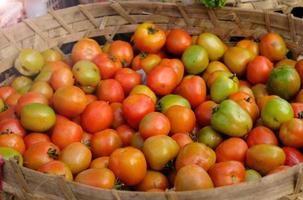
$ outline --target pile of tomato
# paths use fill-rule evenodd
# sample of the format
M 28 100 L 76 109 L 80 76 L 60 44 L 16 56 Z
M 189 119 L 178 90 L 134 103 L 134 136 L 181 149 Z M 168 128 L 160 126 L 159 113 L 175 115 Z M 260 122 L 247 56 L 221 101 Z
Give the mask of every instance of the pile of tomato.
M 211 33 L 202 33 L 197 36 L 192 36 L 182 29 L 163 30 L 152 23 L 143 23 L 137 27 L 130 42 L 119 40 L 113 41 L 101 46 L 94 40 L 85 38 L 75 44 L 69 57 L 64 57 L 55 50 L 49 49 L 41 53 L 33 49 L 23 49 L 15 62 L 15 67 L 21 74 L 14 79 L 10 85 L 0 87 L 0 153 L 5 159 L 14 158 L 19 165 L 47 174 L 64 176 L 66 180 L 106 189 L 124 189 L 140 191 L 159 192 L 171 189 L 177 191 L 196 190 L 217 187 L 255 180 L 289 168 L 303 161 L 303 156 L 300 150 L 303 146 L 303 91 L 300 84 L 303 79 L 303 60 L 297 61 L 287 58 L 288 49 L 282 37 L 276 33 L 268 33 L 261 37 L 259 42 L 247 39 L 241 40 L 234 46 L 228 46 L 218 37 Z

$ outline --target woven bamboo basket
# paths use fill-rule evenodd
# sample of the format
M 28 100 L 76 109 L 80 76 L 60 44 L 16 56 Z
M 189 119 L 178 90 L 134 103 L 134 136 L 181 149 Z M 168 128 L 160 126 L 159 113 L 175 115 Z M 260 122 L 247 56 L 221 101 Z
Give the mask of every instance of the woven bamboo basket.
M 192 34 L 198 34 L 204 31 L 210 31 L 221 37 L 225 42 L 230 43 L 230 37 L 252 38 L 256 39 L 265 33 L 271 31 L 277 32 L 284 37 L 290 50 L 295 59 L 303 50 L 303 20 L 286 15 L 264 11 L 246 10 L 235 8 L 213 9 L 207 9 L 198 4 L 181 4 L 175 3 L 126 1 L 120 2 L 111 1 L 95 4 L 89 4 L 50 12 L 46 15 L 38 18 L 28 19 L 12 27 L 0 30 L 0 82 L 6 82 L 16 75 L 17 71 L 13 68 L 15 59 L 22 48 L 32 48 L 40 50 L 51 48 L 60 50 L 62 45 L 74 42 L 85 37 L 102 37 L 107 40 L 113 40 L 114 35 L 120 33 L 132 33 L 138 24 L 147 21 L 152 21 L 165 29 L 176 27 L 184 28 Z M 161 193 L 154 193 L 108 190 L 99 189 L 72 182 L 67 182 L 61 177 L 47 175 L 19 166 L 14 161 L 6 161 L 3 167 L 2 188 L 4 192 L 14 195 L 17 199 L 34 200 L 38 199 L 59 200 L 86 200 L 90 199 L 119 200 L 137 200 L 141 199 L 150 200 L 183 200 L 192 199 L 225 200 L 229 199 L 236 200 L 251 200 L 256 199 L 260 200 L 283 199 L 302 199 L 303 175 L 303 165 L 298 165 L 284 172 L 265 177 L 258 181 L 240 184 L 236 186 L 228 186 L 214 189 L 189 192 L 176 192 L 172 190 Z

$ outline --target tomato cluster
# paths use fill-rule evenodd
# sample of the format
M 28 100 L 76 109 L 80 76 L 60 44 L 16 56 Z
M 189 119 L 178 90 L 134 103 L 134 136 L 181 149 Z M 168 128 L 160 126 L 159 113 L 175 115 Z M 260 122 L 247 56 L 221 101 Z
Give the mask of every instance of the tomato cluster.
M 100 47 L 98 43 L 91 39 L 82 39 L 75 44 L 70 57 L 64 58 L 55 50 L 47 50 L 41 53 L 31 49 L 23 49 L 16 61 L 16 68 L 22 74 L 14 79 L 10 86 L 0 86 L 0 153 L 5 159 L 14 158 L 22 166 L 48 174 L 64 176 L 67 180 L 107 189 L 127 189 L 140 191 L 159 192 L 169 189 L 180 191 L 210 188 L 257 180 L 265 176 L 284 170 L 303 161 L 303 156 L 300 150 L 303 146 L 303 90 L 300 90 L 303 77 L 303 61 L 297 61 L 286 58 L 287 48 L 283 39 L 277 33 L 267 33 L 260 39 L 260 43 L 247 39 L 239 41 L 235 46 L 228 46 L 218 37 L 211 33 L 203 33 L 198 36 L 190 36 L 186 31 L 179 29 L 164 31 L 153 23 L 143 23 L 137 27 L 130 42 L 117 40 Z

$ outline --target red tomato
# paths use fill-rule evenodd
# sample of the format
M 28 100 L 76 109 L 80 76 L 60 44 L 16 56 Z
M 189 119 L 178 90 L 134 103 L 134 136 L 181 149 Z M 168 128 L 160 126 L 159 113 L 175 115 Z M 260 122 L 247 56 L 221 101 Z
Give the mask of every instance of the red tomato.
M 193 142 L 193 141 L 189 135 L 185 133 L 176 133 L 170 137 L 175 140 L 181 148 L 188 144 Z
M 24 137 L 24 142 L 27 150 L 30 146 L 31 146 L 37 143 L 42 142 L 50 142 L 50 138 L 47 134 L 41 133 L 31 133 L 29 134 Z
M 192 41 L 191 36 L 185 31 L 181 29 L 173 29 L 168 33 L 166 43 L 166 48 L 169 52 L 177 55 L 181 55 L 184 51 L 185 49 L 191 45 Z
M 143 59 L 148 55 L 144 53 L 139 53 L 139 54 L 135 56 L 132 62 L 132 69 L 136 71 L 141 69 L 142 68 L 142 64 L 141 63 Z
M 303 122 L 301 119 L 293 118 L 292 119 L 286 122 L 282 123 L 282 124 L 279 131 L 279 137 L 281 141 L 284 145 L 292 147 L 299 148 L 303 147 Z
M 267 175 L 273 174 L 286 170 L 290 168 L 290 166 L 280 165 L 282 166 L 279 166 L 276 168 L 268 172 Z
M 248 147 L 246 143 L 243 139 L 239 138 L 230 138 L 226 140 L 225 140 L 221 143 L 220 143 L 216 149 L 217 162 L 232 161 L 238 161 L 242 163 L 244 163 Z
M 278 61 L 284 59 L 288 51 L 284 40 L 283 39 L 280 35 L 276 33 L 271 32 L 266 34 L 261 38 L 259 45 L 260 54 L 264 56 L 265 56 L 272 61 Z
M 155 110 L 155 106 L 151 98 L 143 94 L 134 94 L 129 96 L 123 101 L 122 106 L 123 113 L 125 118 L 129 125 L 133 128 L 138 128 L 140 122 L 143 117 L 147 114 L 154 111 Z
M 217 187 L 236 184 L 246 181 L 245 180 L 245 169 L 242 163 L 237 161 L 227 161 L 225 162 L 217 163 L 210 168 L 208 172 L 216 188 Z
M 81 116 L 81 124 L 84 129 L 91 133 L 95 133 L 96 132 L 101 131 L 107 128 L 112 124 L 113 118 L 113 112 L 111 108 L 107 102 L 103 101 L 95 101 L 87 105 L 87 106 Z
M 18 101 L 17 105 L 15 106 L 15 110 L 18 115 L 20 114 L 23 107 L 28 104 L 35 103 L 40 103 L 48 105 L 48 101 L 46 97 L 43 95 L 39 93 L 35 92 L 29 92 L 23 95 L 22 95 Z
M 132 61 L 134 55 L 133 54 L 133 50 L 130 44 L 127 42 L 119 40 L 116 40 L 110 44 L 109 51 L 108 53 L 115 58 L 117 58 L 122 63 L 123 67 L 126 67 L 130 65 Z
M 1 133 L 0 136 L 0 147 L 6 147 L 14 149 L 20 153 L 21 154 L 23 154 L 25 150 L 25 145 L 22 137 L 19 135 L 12 133 Z
M 22 95 L 18 93 L 15 93 L 11 95 L 5 100 L 5 103 L 9 106 L 13 108 L 13 106 L 14 108 L 16 104 L 17 106 L 18 101 Z
M 100 74 L 102 79 L 106 79 L 113 78 L 118 70 L 122 68 L 122 65 L 120 61 L 113 56 L 108 55 L 110 54 L 105 53 L 101 53 L 95 57 L 93 61 L 97 66 L 99 69 Z
M 303 117 L 303 103 L 291 103 L 292 108 L 294 112 L 294 117 L 297 118 L 302 119 Z
M 130 126 L 126 125 L 121 125 L 116 128 L 117 133 L 121 140 L 123 144 L 123 146 L 129 146 L 133 135 L 135 134 L 135 132 Z
M 124 98 L 124 93 L 122 85 L 116 80 L 114 79 L 106 79 L 108 80 L 104 80 L 100 81 L 100 82 L 97 89 L 97 95 L 100 100 L 106 101 L 110 103 L 117 102 L 122 102 Z
M 3 120 L 11 118 L 16 118 L 15 111 L 13 107 L 9 106 L 7 106 L 7 109 L 1 112 L 0 113 L 0 122 Z
M 118 70 L 115 76 L 115 78 L 121 85 L 123 89 L 125 94 L 128 94 L 135 86 L 140 84 L 141 82 L 141 78 L 140 74 L 139 74 L 135 71 L 129 68 L 125 68 Z
M 149 137 L 157 135 L 168 135 L 170 131 L 170 123 L 167 117 L 163 114 L 159 112 L 151 112 L 144 116 L 144 117 L 141 121 L 139 126 L 139 130 L 140 134 L 143 139 L 147 139 Z
M 91 103 L 95 101 L 97 101 L 97 97 L 94 95 L 90 94 L 86 94 L 87 102 L 87 104 Z
M 285 162 L 284 164 L 288 166 L 293 166 L 302 162 L 303 162 L 303 154 L 299 151 L 296 149 L 292 147 L 284 147 L 282 148 L 284 152 L 286 157 Z
M 95 40 L 86 38 L 82 38 L 84 39 L 79 40 L 74 46 L 72 50 L 72 54 L 71 56 L 74 63 L 75 63 L 80 60 L 93 60 L 98 54 L 102 53 L 101 47 L 99 45 Z
M 1 86 L 0 89 L 0 98 L 5 101 L 9 96 L 17 92 L 16 91 L 16 90 L 10 86 Z
M 26 133 L 25 129 L 23 127 L 18 119 L 9 118 L 0 121 L 0 133 L 5 132 L 14 133 L 21 136 L 22 137 L 24 137 Z
M 254 128 L 248 133 L 248 135 L 246 139 L 248 147 L 251 147 L 255 145 L 262 144 L 267 144 L 278 145 L 278 141 L 277 138 L 272 130 L 264 126 L 258 126 Z
M 197 121 L 200 125 L 205 126 L 210 125 L 211 119 L 212 114 L 213 110 L 218 104 L 213 101 L 206 101 L 202 103 L 195 109 L 195 114 Z
M 273 64 L 269 59 L 264 56 L 258 56 L 248 63 L 246 74 L 248 81 L 249 81 L 253 84 L 264 83 L 266 83 L 272 70 L 273 70 Z
M 62 87 L 71 86 L 73 86 L 75 82 L 75 79 L 74 79 L 72 70 L 69 68 L 62 68 L 53 72 L 50 79 L 50 83 L 53 89 L 56 90 Z
M 122 103 L 111 103 L 110 106 L 113 112 L 113 120 L 111 126 L 111 127 L 116 128 L 125 123 L 125 121 L 122 110 Z
M 184 66 L 181 60 L 179 59 L 162 59 L 162 61 L 160 63 L 161 66 L 165 66 L 169 67 L 173 69 L 177 75 L 177 86 L 182 81 L 184 74 Z

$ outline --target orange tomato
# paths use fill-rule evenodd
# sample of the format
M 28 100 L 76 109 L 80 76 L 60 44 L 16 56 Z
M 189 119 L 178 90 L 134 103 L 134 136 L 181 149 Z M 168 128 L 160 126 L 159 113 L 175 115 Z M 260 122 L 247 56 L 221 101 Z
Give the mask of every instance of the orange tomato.
M 63 68 L 59 69 L 54 72 L 53 73 L 50 79 L 50 83 L 53 89 L 56 90 L 62 87 L 71 86 L 73 86 L 75 81 L 71 69 L 67 68 Z
M 93 160 L 90 165 L 90 168 L 108 168 L 109 161 L 109 157 L 107 156 L 101 156 L 103 157 L 99 157 Z
M 171 138 L 175 140 L 178 144 L 180 147 L 181 148 L 190 143 L 193 143 L 193 141 L 189 135 L 185 133 L 176 133 L 172 135 Z
M 95 187 L 106 189 L 111 189 L 114 187 L 115 183 L 115 177 L 114 173 L 110 170 L 106 168 L 100 168 L 102 169 L 96 168 L 91 168 L 93 169 L 88 169 L 81 172 L 76 176 L 75 181 L 83 184 Z
M 5 101 L 9 96 L 15 93 L 16 93 L 16 91 L 13 87 L 9 86 L 1 86 L 0 89 L 0 98 Z
M 136 130 L 134 130 L 129 126 L 125 124 L 121 125 L 116 128 L 117 133 L 121 140 L 123 144 L 123 146 L 129 146 L 133 135 L 134 135 L 135 131 Z
M 119 40 L 115 40 L 117 41 L 112 42 L 109 48 L 109 55 L 110 55 L 117 59 L 121 62 L 123 67 L 128 67 L 131 63 L 134 56 L 133 54 L 133 50 L 130 44 L 127 42 Z
M 0 136 L 0 147 L 6 147 L 14 149 L 20 153 L 21 154 L 23 154 L 25 151 L 25 145 L 22 137 L 19 135 L 12 133 L 1 133 Z
M 7 118 L 0 121 L 0 133 L 6 132 L 11 133 L 13 133 L 19 135 L 23 138 L 25 136 L 26 132 L 25 130 L 18 119 L 11 118 Z
M 71 57 L 73 62 L 76 63 L 77 61 L 84 60 L 93 60 L 98 54 L 102 53 L 101 47 L 99 45 L 95 40 L 86 38 L 82 38 L 84 39 L 80 39 L 74 46 L 72 50 Z
M 246 139 L 248 147 L 251 147 L 255 145 L 262 144 L 267 144 L 278 145 L 278 141 L 273 131 L 268 128 L 264 126 L 260 126 L 253 128 L 248 134 L 248 135 Z
M 15 110 L 18 115 L 20 115 L 22 108 L 26 105 L 33 103 L 39 103 L 48 105 L 48 101 L 46 97 L 43 95 L 37 92 L 28 92 L 20 97 L 16 106 L 15 105 Z
M 31 133 L 29 134 L 24 137 L 24 142 L 27 150 L 30 146 L 31 146 L 37 143 L 42 142 L 50 142 L 50 138 L 47 134 L 41 133 Z
M 251 40 L 244 39 L 244 40 L 239 41 L 236 45 L 236 46 L 241 47 L 247 49 L 252 53 L 253 57 L 257 57 L 255 56 L 259 55 L 259 49 L 258 45 L 255 41 Z
M 220 143 L 216 149 L 217 162 L 232 161 L 230 160 L 238 161 L 244 163 L 248 147 L 246 143 L 243 139 L 239 138 L 233 138 L 233 137 L 226 140 L 225 140 L 221 143 Z
M 43 165 L 39 168 L 37 170 L 44 173 L 52 175 L 63 176 L 67 181 L 71 181 L 73 180 L 73 176 L 71 171 L 66 164 L 60 161 L 54 160 L 49 162 L 44 165 Z
M 145 176 L 141 182 L 137 185 L 135 187 L 137 191 L 147 191 L 153 189 L 160 189 L 165 190 L 168 188 L 169 184 L 167 178 L 160 172 L 154 171 L 150 171 L 148 170 Z
M 159 112 L 151 112 L 144 116 L 144 117 L 141 121 L 139 126 L 139 130 L 140 134 L 143 139 L 147 139 L 149 137 L 157 135 L 168 135 L 170 131 L 171 125 L 170 127 L 170 123 L 167 117 L 163 114 Z

